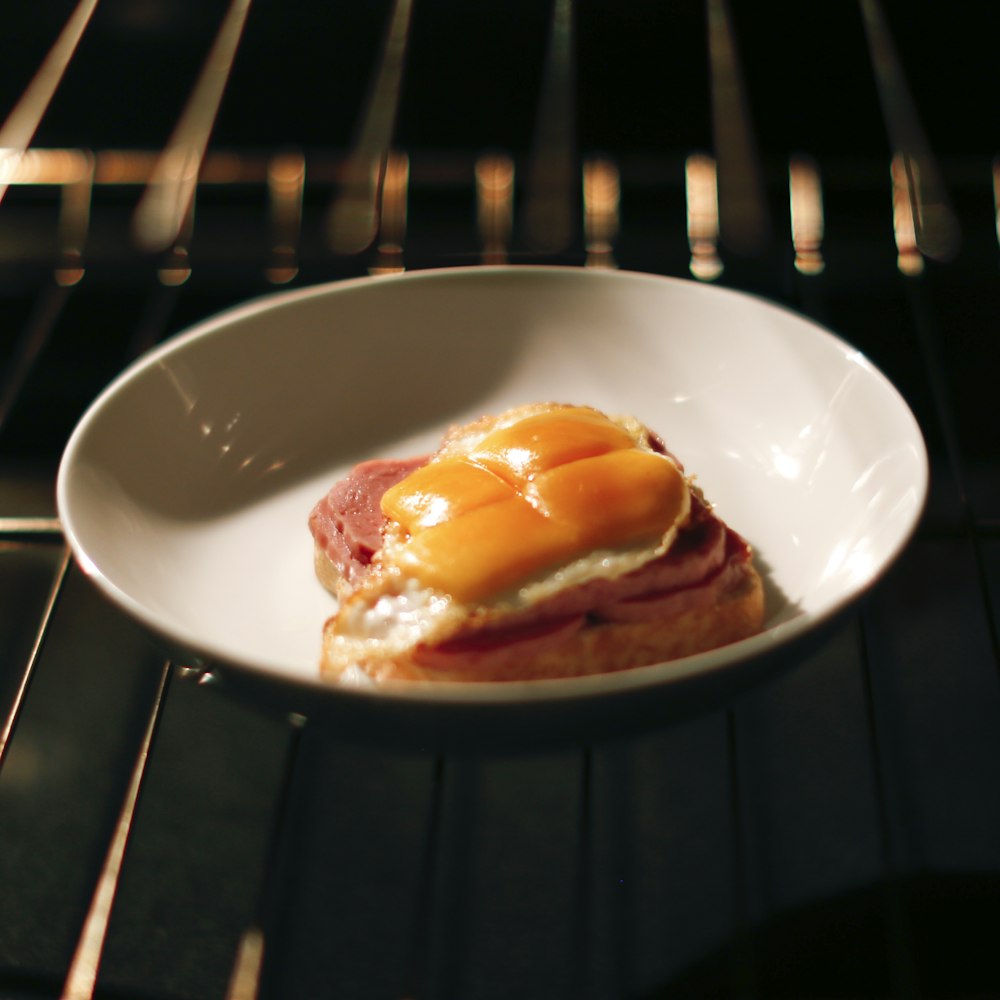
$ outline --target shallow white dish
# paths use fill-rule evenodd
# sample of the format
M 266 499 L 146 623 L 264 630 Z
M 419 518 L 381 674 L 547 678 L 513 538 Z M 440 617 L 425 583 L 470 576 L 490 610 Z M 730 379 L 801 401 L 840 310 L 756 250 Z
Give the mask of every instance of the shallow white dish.
M 139 360 L 101 393 L 71 436 L 61 464 L 57 489 L 59 515 L 75 557 L 101 590 L 177 652 L 291 710 L 333 715 L 344 730 L 412 729 L 443 734 L 473 727 L 587 734 L 637 725 L 642 714 L 665 716 L 750 682 L 774 657 L 833 619 L 885 572 L 914 531 L 927 491 L 927 460 L 918 425 L 897 391 L 859 352 L 806 319 L 759 299 L 686 281 L 630 273 L 520 267 L 454 269 L 348 281 L 266 297 L 206 321 Z M 751 541 L 768 590 L 767 629 L 756 638 L 682 661 L 604 677 L 522 684 L 399 686 L 369 690 L 332 686 L 317 675 L 320 634 L 332 600 L 314 579 L 307 516 L 314 502 L 355 462 L 369 457 L 413 454 L 433 446 L 447 425 L 516 404 L 553 399 L 634 414 L 658 432 L 698 481 L 723 518 Z

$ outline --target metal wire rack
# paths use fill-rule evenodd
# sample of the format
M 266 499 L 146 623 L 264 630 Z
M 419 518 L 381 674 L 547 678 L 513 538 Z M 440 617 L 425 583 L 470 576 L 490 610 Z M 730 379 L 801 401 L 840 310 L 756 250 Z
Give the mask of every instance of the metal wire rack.
M 0 495 L 0 996 L 89 998 L 990 996 L 1000 993 L 993 945 L 1000 930 L 999 423 L 997 418 L 998 220 L 996 13 L 986 2 L 940 10 L 872 0 L 804 12 L 796 5 L 608 3 L 597 0 L 492 5 L 431 0 L 341 4 L 63 2 L 8 10 L 0 97 Z M 53 475 L 68 432 L 97 391 L 140 352 L 218 309 L 278 287 L 395 270 L 493 261 L 631 268 L 745 288 L 818 318 L 868 354 L 900 388 L 920 420 L 931 454 L 934 487 L 919 533 L 899 565 L 844 624 L 790 671 L 713 712 L 628 738 L 531 754 L 443 754 L 360 743 L 230 698 L 204 674 L 161 659 L 140 632 L 101 599 L 68 557 L 53 502 Z

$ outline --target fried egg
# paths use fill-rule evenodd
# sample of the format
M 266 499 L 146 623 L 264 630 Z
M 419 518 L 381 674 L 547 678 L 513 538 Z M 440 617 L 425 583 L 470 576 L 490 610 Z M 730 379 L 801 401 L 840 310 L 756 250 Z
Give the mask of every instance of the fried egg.
M 691 513 L 691 486 L 676 462 L 653 443 L 646 428 L 632 417 L 609 417 L 592 408 L 554 404 L 531 404 L 451 430 L 432 459 L 385 492 L 380 507 L 387 520 L 380 551 L 373 557 L 372 570 L 353 591 L 343 595 L 331 630 L 337 658 L 348 664 L 376 643 L 387 657 L 402 653 L 419 643 L 437 644 L 474 620 L 479 625 L 492 622 L 595 578 L 619 578 L 667 552 Z

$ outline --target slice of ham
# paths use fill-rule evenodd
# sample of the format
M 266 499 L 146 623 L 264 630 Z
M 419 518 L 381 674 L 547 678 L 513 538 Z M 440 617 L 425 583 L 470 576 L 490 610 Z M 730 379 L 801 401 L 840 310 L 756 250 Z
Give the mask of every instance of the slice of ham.
M 594 610 L 594 617 L 602 621 L 619 622 L 630 622 L 672 618 L 696 609 L 709 607 L 718 602 L 720 596 L 740 575 L 740 566 L 749 556 L 749 549 L 745 541 L 729 529 L 723 529 L 722 534 L 722 551 L 703 576 L 686 580 L 669 588 L 649 590 L 643 593 L 622 598 Z
M 425 456 L 403 460 L 370 460 L 355 466 L 345 478 L 337 482 L 313 508 L 308 523 L 315 542 L 325 553 L 346 581 L 353 582 L 365 573 L 375 552 L 381 547 L 384 517 L 379 506 L 384 492 L 427 462 Z
M 431 670 L 440 669 L 453 670 L 456 662 L 461 662 L 462 668 L 474 673 L 478 670 L 494 672 L 499 667 L 526 655 L 537 655 L 540 650 L 557 646 L 574 633 L 586 626 L 586 615 L 576 615 L 553 620 L 512 626 L 507 624 L 500 628 L 463 631 L 434 646 L 423 644 L 417 647 L 414 658 L 421 666 Z

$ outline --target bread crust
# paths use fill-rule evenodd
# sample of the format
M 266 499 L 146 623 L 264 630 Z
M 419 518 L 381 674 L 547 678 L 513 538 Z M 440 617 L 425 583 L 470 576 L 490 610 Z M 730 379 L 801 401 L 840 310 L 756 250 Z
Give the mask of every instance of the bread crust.
M 748 559 L 731 568 L 726 587 L 710 606 L 694 608 L 675 616 L 635 622 L 607 622 L 589 623 L 565 638 L 524 653 L 514 643 L 490 656 L 466 658 L 455 655 L 453 665 L 443 665 L 439 656 L 428 662 L 418 647 L 401 655 L 387 656 L 373 643 L 369 654 L 355 659 L 354 666 L 376 682 L 408 681 L 437 682 L 503 682 L 561 678 L 615 672 L 673 660 L 718 648 L 759 632 L 764 617 L 764 591 L 761 578 Z M 335 678 L 344 673 L 333 650 L 334 636 L 331 622 L 324 632 L 323 671 Z
M 321 546 L 315 543 L 314 548 L 314 569 L 317 578 L 324 588 L 333 595 L 337 594 L 343 583 L 343 578 L 340 569 L 335 565 Z

